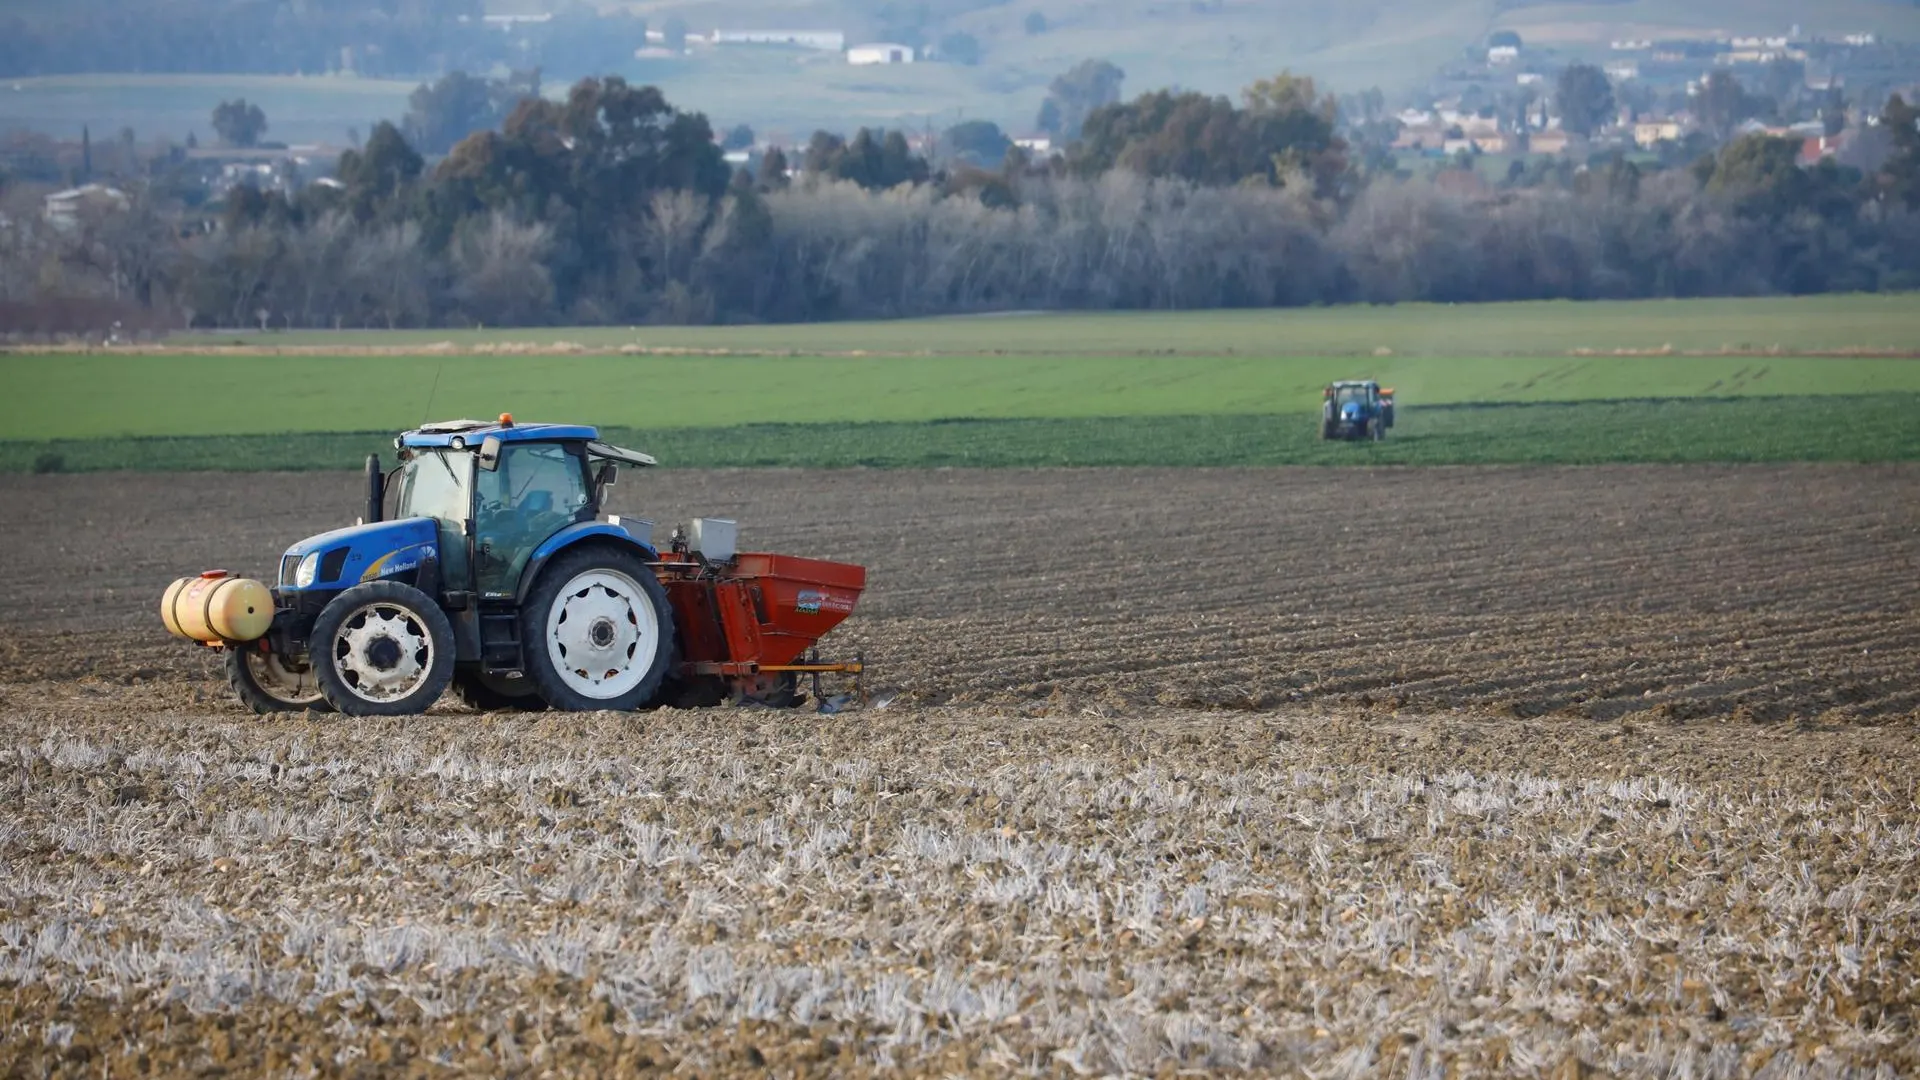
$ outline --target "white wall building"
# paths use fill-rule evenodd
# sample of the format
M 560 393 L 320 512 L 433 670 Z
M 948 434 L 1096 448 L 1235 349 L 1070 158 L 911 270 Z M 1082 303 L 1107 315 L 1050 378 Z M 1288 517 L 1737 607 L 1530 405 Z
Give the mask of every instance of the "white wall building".
M 785 30 L 781 29 L 723 30 L 715 29 L 710 40 L 716 45 L 739 44 L 765 44 L 788 45 L 838 53 L 846 48 L 846 34 L 837 30 Z
M 892 43 L 872 43 L 852 47 L 846 51 L 848 64 L 859 65 L 892 64 L 910 64 L 915 62 L 915 50 L 910 46 Z
M 43 215 L 46 221 L 55 228 L 65 229 L 75 227 L 86 216 L 127 210 L 130 205 L 130 197 L 118 189 L 95 182 L 45 196 Z

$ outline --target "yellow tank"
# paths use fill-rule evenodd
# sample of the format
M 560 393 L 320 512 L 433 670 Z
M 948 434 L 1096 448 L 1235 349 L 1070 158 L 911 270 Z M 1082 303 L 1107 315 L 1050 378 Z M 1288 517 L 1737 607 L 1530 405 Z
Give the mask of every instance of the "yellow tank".
M 222 569 L 176 580 L 166 591 L 161 602 L 161 615 L 166 628 L 174 635 L 203 642 L 252 641 L 265 635 L 274 614 L 274 603 L 270 590 L 262 582 L 233 576 Z

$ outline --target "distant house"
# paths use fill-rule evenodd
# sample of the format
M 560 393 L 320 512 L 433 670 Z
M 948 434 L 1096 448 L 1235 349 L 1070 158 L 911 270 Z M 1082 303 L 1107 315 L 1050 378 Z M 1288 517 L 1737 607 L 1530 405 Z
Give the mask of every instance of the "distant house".
M 915 62 L 915 51 L 912 46 L 890 43 L 872 43 L 853 47 L 847 50 L 847 63 L 854 65 L 910 64 Z
M 91 183 L 82 186 L 53 193 L 45 197 L 43 215 L 46 221 L 55 228 L 72 228 L 89 216 L 127 210 L 130 205 L 130 197 L 119 189 L 96 183 Z
M 1053 149 L 1053 143 L 1050 137 L 1043 135 L 1036 135 L 1012 139 L 1014 145 L 1023 149 L 1037 158 L 1043 158 L 1051 154 Z
M 1572 143 L 1572 138 L 1566 131 L 1555 129 L 1548 129 L 1531 133 L 1529 139 L 1530 149 L 1533 153 L 1555 155 L 1564 153 Z
M 491 29 L 497 29 L 503 32 L 511 32 L 524 26 L 549 23 L 554 17 L 552 13 L 542 13 L 540 14 L 488 14 L 482 16 L 484 24 Z M 462 17 L 461 21 L 466 21 L 466 17 Z
M 787 45 L 823 51 L 838 52 L 846 49 L 846 34 L 838 30 L 800 30 L 778 29 L 724 30 L 715 29 L 710 39 L 714 45 L 757 44 Z
M 1425 125 L 1402 127 L 1391 147 L 1397 150 L 1439 150 L 1447 141 L 1446 130 L 1436 126 Z
M 1513 140 L 1506 134 L 1497 132 L 1490 134 L 1476 135 L 1471 140 L 1480 153 L 1491 155 L 1499 155 L 1508 153 L 1513 147 Z
M 1536 72 L 1523 72 L 1516 75 L 1516 85 L 1529 86 L 1543 85 L 1546 81 L 1546 75 Z
M 1637 61 L 1615 61 L 1607 64 L 1604 69 L 1605 74 L 1614 81 L 1628 81 L 1638 79 L 1641 74 L 1641 67 Z
M 1798 162 L 1804 167 L 1811 167 L 1817 165 L 1824 159 L 1837 157 L 1846 147 L 1846 140 L 1844 135 L 1815 137 L 1804 139 Z
M 1487 52 L 1487 62 L 1491 65 L 1500 65 L 1509 64 L 1519 61 L 1520 50 L 1517 46 L 1503 45 L 1489 48 Z
M 1680 121 L 1669 119 L 1641 121 L 1633 125 L 1633 135 L 1635 143 L 1642 148 L 1650 148 L 1662 142 L 1679 142 L 1685 134 L 1685 127 Z

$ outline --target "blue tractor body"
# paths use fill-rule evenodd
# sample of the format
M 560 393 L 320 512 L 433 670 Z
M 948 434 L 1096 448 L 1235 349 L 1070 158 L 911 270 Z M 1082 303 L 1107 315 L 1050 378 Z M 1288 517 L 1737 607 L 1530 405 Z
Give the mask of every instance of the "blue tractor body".
M 228 679 L 242 700 L 259 713 L 331 708 L 355 715 L 399 715 L 425 711 L 451 686 L 473 707 L 621 711 L 666 703 L 714 703 L 729 696 L 771 704 L 798 704 L 798 679 L 837 675 L 860 676 L 861 662 L 824 663 L 802 654 L 850 613 L 866 581 L 863 567 L 776 554 L 737 552 L 732 520 L 698 519 L 663 552 L 653 544 L 651 523 L 601 515 L 603 496 L 620 466 L 652 466 L 652 457 L 602 442 L 590 425 L 514 424 L 506 414 L 498 422 L 458 421 L 422 426 L 393 440 L 400 466 L 383 474 L 377 456 L 367 459 L 367 507 L 360 523 L 303 539 L 285 550 L 272 586 L 218 571 L 176 581 L 162 599 L 162 619 L 174 634 L 226 650 Z
M 1354 380 L 1331 383 L 1323 390 L 1322 440 L 1383 440 L 1395 422 L 1394 391 L 1390 388 L 1383 388 L 1374 380 Z

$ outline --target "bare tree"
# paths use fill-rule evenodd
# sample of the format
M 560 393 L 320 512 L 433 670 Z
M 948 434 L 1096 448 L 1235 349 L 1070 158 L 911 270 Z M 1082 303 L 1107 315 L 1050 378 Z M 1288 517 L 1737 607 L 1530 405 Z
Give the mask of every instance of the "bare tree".
M 525 325 L 546 321 L 551 315 L 554 287 L 546 263 L 551 246 L 552 229 L 543 223 L 523 224 L 498 211 L 462 230 L 451 252 L 452 300 L 473 322 L 500 325 Z

